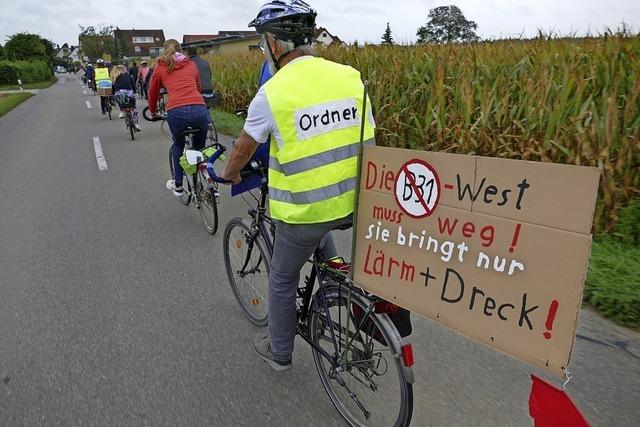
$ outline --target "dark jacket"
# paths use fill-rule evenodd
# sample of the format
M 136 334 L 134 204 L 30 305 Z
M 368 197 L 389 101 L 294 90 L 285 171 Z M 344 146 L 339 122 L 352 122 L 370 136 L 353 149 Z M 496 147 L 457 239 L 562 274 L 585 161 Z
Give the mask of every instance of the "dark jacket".
M 138 66 L 133 66 L 129 68 L 129 73 L 132 77 L 135 83 L 136 82 L 137 82 L 138 73 L 139 69 Z
M 113 86 L 113 91 L 114 93 L 120 90 L 130 90 L 135 91 L 135 86 L 132 75 L 127 73 L 123 73 L 117 77 Z
M 200 73 L 200 77 L 201 93 L 212 93 L 213 91 L 212 74 L 210 66 L 208 62 L 201 58 L 196 55 L 190 57 L 191 61 L 195 63 Z

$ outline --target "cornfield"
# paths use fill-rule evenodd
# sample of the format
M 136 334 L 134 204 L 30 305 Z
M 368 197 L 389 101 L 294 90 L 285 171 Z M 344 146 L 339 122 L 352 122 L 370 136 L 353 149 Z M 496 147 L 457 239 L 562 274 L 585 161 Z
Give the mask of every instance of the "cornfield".
M 640 194 L 640 37 L 604 37 L 588 39 L 523 40 L 440 46 L 369 46 L 362 48 L 340 48 L 321 50 L 320 55 L 328 59 L 356 67 L 368 83 L 377 124 L 376 143 L 387 146 L 601 167 L 602 171 L 599 202 L 594 225 L 594 233 L 610 231 L 615 227 L 620 209 Z M 230 110 L 247 106 L 256 90 L 262 56 L 258 54 L 232 57 L 210 57 L 216 86 L 223 96 L 223 108 Z

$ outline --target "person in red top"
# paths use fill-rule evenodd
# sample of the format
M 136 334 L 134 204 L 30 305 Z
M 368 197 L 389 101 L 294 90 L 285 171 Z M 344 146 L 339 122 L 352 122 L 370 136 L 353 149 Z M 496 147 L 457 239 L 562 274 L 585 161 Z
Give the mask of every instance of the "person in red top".
M 166 119 L 171 131 L 173 139 L 173 150 L 174 178 L 167 182 L 167 187 L 179 198 L 183 192 L 182 184 L 183 178 L 182 170 L 179 164 L 179 159 L 182 155 L 185 144 L 185 138 L 181 133 L 189 127 L 199 129 L 199 133 L 193 136 L 193 148 L 197 150 L 204 149 L 209 121 L 209 114 L 200 91 L 200 78 L 197 66 L 186 56 L 182 54 L 179 42 L 173 39 L 169 39 L 164 44 L 164 53 L 158 59 L 149 87 L 149 112 L 156 116 L 157 103 L 161 86 L 167 89 L 169 101 L 166 107 L 167 112 Z

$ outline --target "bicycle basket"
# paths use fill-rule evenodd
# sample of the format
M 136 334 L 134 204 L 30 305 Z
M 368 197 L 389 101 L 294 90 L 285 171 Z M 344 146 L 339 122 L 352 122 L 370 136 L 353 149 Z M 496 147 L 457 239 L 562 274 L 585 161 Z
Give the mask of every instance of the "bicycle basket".
M 182 168 L 186 174 L 191 175 L 195 174 L 197 170 L 197 165 L 190 165 L 187 160 L 186 155 L 187 154 L 183 154 L 180 158 L 179 163 Z M 203 155 L 203 161 L 207 160 L 214 154 L 216 150 L 216 146 L 211 146 L 201 151 Z
M 130 107 L 134 107 L 135 98 L 133 98 L 129 97 L 126 93 L 118 93 L 115 95 L 115 99 L 118 104 L 120 108 Z

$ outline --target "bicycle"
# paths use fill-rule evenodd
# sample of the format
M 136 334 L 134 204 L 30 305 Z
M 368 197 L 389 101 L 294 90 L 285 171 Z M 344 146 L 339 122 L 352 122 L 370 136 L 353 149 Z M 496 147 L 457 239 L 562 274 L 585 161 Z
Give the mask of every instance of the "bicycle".
M 311 346 L 314 363 L 324 388 L 335 408 L 350 426 L 368 425 L 372 423 L 379 425 L 409 426 L 413 411 L 413 353 L 411 344 L 403 340 L 390 317 L 398 307 L 363 290 L 348 277 L 350 265 L 338 259 L 327 260 L 320 244 L 310 260 L 311 270 L 297 290 L 297 334 Z M 268 190 L 266 168 L 257 161 L 251 161 L 241 172 L 242 177 L 257 173 L 260 178 L 260 196 L 255 207 L 249 203 L 250 224 L 239 217 L 232 219 L 225 228 L 223 238 L 225 271 L 235 298 L 249 321 L 258 326 L 266 326 L 268 319 L 268 277 L 275 233 L 275 222 L 265 213 Z M 221 183 L 225 182 L 216 175 L 213 166 L 218 153 L 214 153 L 209 160 L 207 168 L 211 177 Z
M 139 79 L 137 82 L 136 87 L 137 90 L 136 91 L 137 94 L 139 99 L 143 99 L 144 97 L 144 83 L 143 81 Z
M 200 129 L 189 128 L 181 134 L 186 137 L 184 162 L 180 161 L 184 171 L 183 193 L 180 199 L 183 204 L 187 206 L 193 201 L 200 214 L 202 220 L 208 233 L 214 235 L 217 231 L 219 223 L 217 206 L 220 202 L 220 196 L 218 190 L 218 184 L 209 177 L 206 166 L 209 155 L 219 150 L 222 154 L 227 148 L 216 141 L 206 145 L 202 151 L 193 150 L 193 136 L 199 133 Z M 149 121 L 163 121 L 162 130 L 163 134 L 171 140 L 170 134 L 164 128 L 165 114 L 159 112 L 160 118 L 153 119 L 148 116 L 148 107 L 144 107 L 142 116 Z M 172 180 L 176 178 L 173 161 L 173 142 L 169 149 L 169 163 Z
M 135 139 L 135 132 L 133 114 L 133 107 L 129 105 L 125 105 L 123 109 L 125 125 L 127 129 L 128 130 L 132 141 L 136 140 Z

